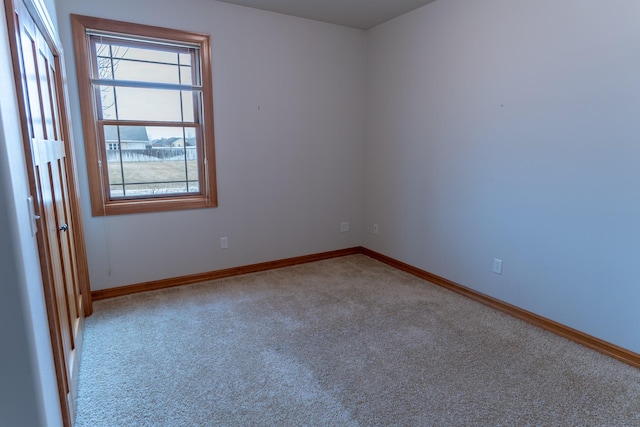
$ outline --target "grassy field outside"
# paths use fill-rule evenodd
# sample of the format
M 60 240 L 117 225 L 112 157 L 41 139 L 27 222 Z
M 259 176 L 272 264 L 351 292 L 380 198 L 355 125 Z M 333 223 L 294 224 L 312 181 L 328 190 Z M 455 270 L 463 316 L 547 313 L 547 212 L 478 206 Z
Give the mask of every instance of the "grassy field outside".
M 109 180 L 112 197 L 121 197 L 125 195 L 123 191 L 123 182 L 126 189 L 126 195 L 151 195 L 169 193 L 198 192 L 198 166 L 196 161 L 192 160 L 187 161 L 181 160 L 165 160 L 161 161 L 108 162 Z M 187 191 L 187 181 L 189 182 Z

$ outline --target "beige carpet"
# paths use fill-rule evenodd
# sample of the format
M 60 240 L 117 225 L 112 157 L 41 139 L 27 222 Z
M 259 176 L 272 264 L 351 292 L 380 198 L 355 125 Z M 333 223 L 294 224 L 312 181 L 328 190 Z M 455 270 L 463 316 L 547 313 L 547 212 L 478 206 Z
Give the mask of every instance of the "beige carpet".
M 303 426 L 381 426 L 385 425 L 422 426 L 640 426 L 640 371 L 588 349 L 380 263 L 361 254 L 346 257 L 211 282 L 95 302 L 95 314 L 87 319 L 80 373 L 77 426 Z

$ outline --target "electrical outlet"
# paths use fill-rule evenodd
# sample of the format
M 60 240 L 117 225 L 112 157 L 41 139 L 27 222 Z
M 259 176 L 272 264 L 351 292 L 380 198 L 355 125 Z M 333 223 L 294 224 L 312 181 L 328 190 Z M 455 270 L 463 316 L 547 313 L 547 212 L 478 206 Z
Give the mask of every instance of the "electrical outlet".
M 223 249 L 227 249 L 228 247 L 228 237 L 221 237 L 220 240 L 220 248 Z
M 379 225 L 377 224 L 373 224 L 373 233 L 377 235 L 378 233 L 379 235 Z
M 500 275 L 502 274 L 502 267 L 503 263 L 502 259 L 494 258 L 493 263 L 493 272 Z
M 349 231 L 350 223 L 348 222 L 341 222 L 340 225 L 340 232 L 347 232 Z

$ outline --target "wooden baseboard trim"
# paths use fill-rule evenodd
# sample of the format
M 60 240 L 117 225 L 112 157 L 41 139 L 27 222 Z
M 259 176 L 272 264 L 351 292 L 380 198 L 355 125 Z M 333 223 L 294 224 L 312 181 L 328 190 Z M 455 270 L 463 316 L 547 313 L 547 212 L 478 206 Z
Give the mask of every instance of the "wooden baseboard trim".
M 536 326 L 619 360 L 629 365 L 640 368 L 640 354 L 636 353 L 556 322 L 473 290 L 441 277 L 366 248 L 361 248 L 360 253 L 435 284 L 467 297 Z
M 285 267 L 317 261 L 361 253 L 361 247 L 354 247 L 345 249 L 326 252 L 248 265 L 184 276 L 140 283 L 126 286 L 93 291 L 91 294 L 93 301 L 149 291 L 213 280 Z

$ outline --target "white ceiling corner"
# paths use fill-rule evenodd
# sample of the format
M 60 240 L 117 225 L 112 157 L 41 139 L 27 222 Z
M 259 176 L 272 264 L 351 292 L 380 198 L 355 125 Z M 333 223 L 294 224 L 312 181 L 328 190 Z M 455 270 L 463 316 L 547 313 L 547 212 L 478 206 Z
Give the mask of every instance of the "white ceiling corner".
M 224 2 L 315 20 L 366 30 L 408 12 L 430 3 L 436 0 L 219 0 Z

